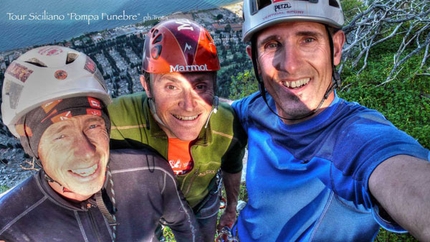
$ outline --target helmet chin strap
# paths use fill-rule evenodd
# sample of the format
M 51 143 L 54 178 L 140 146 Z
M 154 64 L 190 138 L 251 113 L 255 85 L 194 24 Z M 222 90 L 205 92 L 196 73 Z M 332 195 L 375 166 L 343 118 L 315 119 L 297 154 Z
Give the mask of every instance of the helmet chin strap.
M 155 104 L 153 100 L 153 98 L 149 98 L 149 105 L 151 113 L 155 120 L 161 125 L 165 127 L 166 127 L 166 126 L 159 117 L 157 113 L 156 112 Z
M 334 63 L 334 49 L 333 40 L 329 28 L 325 25 L 329 40 L 331 57 L 332 71 L 332 81 L 327 88 L 325 93 L 318 106 L 314 109 L 303 115 L 293 118 L 289 118 L 283 117 L 273 110 L 268 103 L 266 95 L 266 91 L 264 85 L 264 83 L 260 76 L 258 72 L 257 59 L 257 54 L 256 37 L 253 37 L 251 41 L 252 61 L 254 70 L 259 86 L 259 90 L 261 94 L 263 99 L 270 111 L 278 117 L 285 120 L 291 121 L 295 121 L 304 119 L 313 115 L 318 111 L 329 96 L 335 89 L 339 87 L 341 83 L 341 79 L 339 73 L 336 71 Z
M 214 96 L 213 100 L 212 109 L 210 113 L 211 114 L 209 114 L 204 127 L 206 129 L 210 120 L 211 116 L 215 113 L 216 115 L 218 108 L 219 104 L 219 100 L 218 96 Z
M 66 189 L 68 188 L 66 188 L 60 183 L 52 178 L 44 171 L 44 176 L 45 180 L 49 182 L 56 183 L 60 186 L 63 187 L 63 192 L 65 188 Z
M 42 168 L 44 177 L 47 182 L 57 183 L 59 186 L 63 187 L 63 192 L 65 188 L 66 189 L 68 188 L 66 188 L 60 183 L 49 176 L 44 170 L 42 164 L 40 160 L 34 157 L 33 158 L 33 162 L 35 163 Z

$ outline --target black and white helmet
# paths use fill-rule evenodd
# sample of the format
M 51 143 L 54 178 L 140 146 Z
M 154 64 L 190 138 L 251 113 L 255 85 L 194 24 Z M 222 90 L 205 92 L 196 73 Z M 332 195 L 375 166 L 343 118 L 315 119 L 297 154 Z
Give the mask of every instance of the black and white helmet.
M 250 41 L 253 34 L 264 28 L 278 23 L 290 21 L 312 21 L 322 23 L 340 30 L 344 23 L 344 15 L 339 0 L 244 0 L 243 10 L 244 20 L 242 27 L 243 39 L 244 42 Z

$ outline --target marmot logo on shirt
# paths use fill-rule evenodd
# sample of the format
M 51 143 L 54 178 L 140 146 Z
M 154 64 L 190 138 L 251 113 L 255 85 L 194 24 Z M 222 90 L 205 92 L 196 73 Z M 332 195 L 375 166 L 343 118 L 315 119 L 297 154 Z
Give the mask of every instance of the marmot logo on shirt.
M 179 64 L 175 66 L 170 65 L 170 72 L 189 72 L 204 71 L 208 71 L 207 64 L 199 65 L 179 65 Z

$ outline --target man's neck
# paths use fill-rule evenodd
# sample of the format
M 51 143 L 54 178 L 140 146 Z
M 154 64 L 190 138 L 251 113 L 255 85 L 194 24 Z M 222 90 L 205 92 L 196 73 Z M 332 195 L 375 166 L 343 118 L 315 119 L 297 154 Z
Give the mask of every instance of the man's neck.
M 87 196 L 78 194 L 73 192 L 57 183 L 58 182 L 48 182 L 49 186 L 56 192 L 63 197 L 67 198 L 66 199 L 78 202 L 84 201 L 91 197 L 92 195 Z

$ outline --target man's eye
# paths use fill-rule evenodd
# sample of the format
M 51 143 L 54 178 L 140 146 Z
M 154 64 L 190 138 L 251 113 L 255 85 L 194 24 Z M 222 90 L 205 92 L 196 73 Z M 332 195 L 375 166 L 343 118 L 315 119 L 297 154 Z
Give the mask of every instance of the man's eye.
M 202 84 L 198 85 L 196 87 L 197 90 L 205 90 L 206 89 L 206 85 Z
M 303 41 L 306 43 L 310 43 L 315 41 L 315 38 L 314 38 L 308 37 L 310 38 L 307 38 Z
M 176 87 L 172 85 L 168 85 L 167 88 L 167 89 L 171 90 L 175 90 L 176 88 Z
M 61 134 L 57 136 L 56 136 L 54 140 L 59 140 L 64 138 L 66 136 L 62 134 Z
M 89 125 L 88 129 L 94 129 L 102 126 L 98 124 L 92 124 L 90 125 Z
M 268 43 L 264 46 L 266 50 L 267 49 L 276 49 L 279 45 L 279 44 L 275 42 L 271 42 L 269 43 Z

